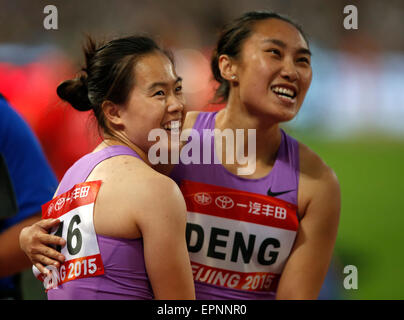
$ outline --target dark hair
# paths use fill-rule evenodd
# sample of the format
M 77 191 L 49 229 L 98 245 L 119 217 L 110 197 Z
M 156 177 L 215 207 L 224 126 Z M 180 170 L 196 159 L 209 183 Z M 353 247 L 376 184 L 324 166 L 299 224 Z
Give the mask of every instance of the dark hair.
M 248 12 L 226 25 L 224 27 L 221 32 L 215 49 L 212 56 L 211 63 L 211 69 L 215 80 L 219 82 L 219 86 L 216 91 L 215 100 L 222 103 L 228 99 L 230 88 L 229 82 L 222 77 L 218 64 L 218 62 L 220 55 L 225 54 L 234 58 L 238 58 L 243 42 L 251 35 L 254 24 L 259 21 L 270 19 L 278 19 L 286 22 L 292 25 L 301 33 L 307 44 L 309 44 L 307 38 L 301 27 L 296 23 L 290 19 L 282 15 L 273 12 L 265 11 L 251 11 L 253 12 Z
M 81 69 L 81 73 L 77 78 L 62 82 L 57 88 L 57 93 L 59 97 L 72 105 L 76 110 L 83 111 L 93 110 L 99 126 L 106 133 L 112 134 L 109 129 L 106 123 L 104 114 L 101 107 L 102 103 L 107 100 L 117 104 L 124 104 L 127 100 L 134 84 L 133 77 L 133 68 L 137 61 L 142 57 L 153 52 L 158 51 L 163 53 L 173 62 L 172 57 L 170 53 L 160 48 L 153 39 L 145 36 L 131 36 L 117 39 L 104 43 L 98 43 L 89 36 L 87 36 L 87 40 L 83 48 L 85 59 L 85 66 Z

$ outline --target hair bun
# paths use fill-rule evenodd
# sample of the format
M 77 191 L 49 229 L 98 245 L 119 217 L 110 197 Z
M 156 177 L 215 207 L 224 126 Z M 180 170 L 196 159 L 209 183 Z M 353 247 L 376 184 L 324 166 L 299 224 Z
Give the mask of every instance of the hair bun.
M 81 111 L 87 111 L 92 109 L 92 105 L 88 97 L 88 89 L 85 80 L 84 76 L 80 76 L 82 77 L 71 80 L 67 80 L 61 83 L 57 88 L 57 94 L 62 100 L 66 101 L 73 106 L 76 110 Z

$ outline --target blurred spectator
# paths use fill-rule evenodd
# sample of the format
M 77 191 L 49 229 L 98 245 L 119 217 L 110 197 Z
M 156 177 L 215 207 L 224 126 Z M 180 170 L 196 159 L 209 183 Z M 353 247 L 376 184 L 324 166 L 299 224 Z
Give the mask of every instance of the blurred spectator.
M 16 199 L 16 207 L 12 206 L 5 207 L 5 201 L 0 202 L 0 299 L 21 299 L 21 290 L 19 282 L 19 272 L 29 267 L 31 263 L 19 247 L 19 234 L 23 227 L 32 224 L 40 219 L 41 205 L 50 200 L 57 187 L 57 180 L 50 168 L 38 142 L 28 126 L 22 119 L 9 105 L 1 95 L 0 100 L 0 155 L 3 171 L 0 189 L 4 198 L 7 190 L 9 199 Z

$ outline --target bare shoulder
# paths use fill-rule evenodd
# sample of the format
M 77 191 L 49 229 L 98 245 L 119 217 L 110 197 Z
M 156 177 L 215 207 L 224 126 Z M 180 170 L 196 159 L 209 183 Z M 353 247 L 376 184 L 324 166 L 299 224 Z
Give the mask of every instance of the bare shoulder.
M 153 228 L 158 224 L 167 224 L 172 225 L 172 223 L 181 225 L 185 225 L 186 219 L 186 204 L 180 189 L 174 181 L 168 177 L 160 174 L 156 172 L 156 174 L 150 175 L 145 184 L 136 192 L 139 202 L 136 206 L 139 211 L 138 216 L 138 224 L 142 232 L 151 227 Z
M 103 182 L 100 191 L 100 195 L 103 199 L 107 199 L 108 203 L 113 204 L 123 210 L 127 209 L 133 211 L 143 210 L 145 206 L 159 205 L 176 198 L 182 198 L 181 193 L 173 180 L 159 173 L 137 158 L 124 155 L 115 157 L 105 160 L 96 167 L 90 175 L 87 180 L 102 180 Z
M 337 208 L 335 211 L 339 211 L 340 197 L 340 185 L 336 174 L 332 168 L 326 164 L 320 156 L 304 144 L 299 142 L 300 164 L 300 176 L 298 200 L 299 211 L 303 216 L 310 204 L 319 202 Z
M 154 170 L 137 158 L 129 156 L 117 156 L 104 161 L 95 168 L 87 180 L 103 180 L 96 202 L 96 229 L 102 234 L 123 237 L 138 237 L 147 228 L 159 223 L 165 223 L 164 218 L 169 214 L 170 220 L 180 224 L 185 224 L 186 218 L 186 205 L 180 190 L 174 181 Z M 115 217 L 113 224 L 111 217 Z
M 312 180 L 319 181 L 327 181 L 330 183 L 338 183 L 337 177 L 333 169 L 326 164 L 321 157 L 308 147 L 304 144 L 299 142 L 300 164 L 300 169 L 301 175 L 305 178 Z
M 164 209 L 175 209 L 183 205 L 185 206 L 185 202 L 181 192 L 178 186 L 172 179 L 153 170 L 151 170 L 143 175 L 142 183 L 136 185 L 139 187 L 136 191 L 136 193 L 143 201 L 141 201 L 141 206 L 145 208 Z
M 149 170 L 151 171 L 152 169 L 146 165 L 143 161 L 135 157 L 127 155 L 121 155 L 109 158 L 103 161 L 96 166 L 86 180 L 102 180 L 104 185 L 114 185 L 114 188 L 120 188 L 124 189 L 129 185 L 135 185 L 143 175 L 147 175 Z
M 132 200 L 133 199 L 142 200 L 142 198 L 154 198 L 153 203 L 159 203 L 160 201 L 167 200 L 173 195 L 180 195 L 180 191 L 174 181 L 167 177 L 159 173 L 142 161 L 137 158 L 130 156 L 118 156 L 105 160 L 101 165 L 97 166 L 91 174 L 88 180 L 93 180 L 98 179 L 103 180 L 106 189 L 114 194 L 116 198 Z M 136 205 L 141 205 L 143 201 L 136 201 Z

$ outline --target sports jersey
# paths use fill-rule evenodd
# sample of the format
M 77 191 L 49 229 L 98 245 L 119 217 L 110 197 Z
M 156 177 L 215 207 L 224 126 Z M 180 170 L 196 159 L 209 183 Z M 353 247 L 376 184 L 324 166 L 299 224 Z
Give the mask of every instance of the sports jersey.
M 171 176 L 180 187 L 187 205 L 187 225 L 186 236 L 194 280 L 197 299 L 273 299 L 282 270 L 289 256 L 296 237 L 299 222 L 297 214 L 297 195 L 299 179 L 299 159 L 298 142 L 282 131 L 281 141 L 274 165 L 269 174 L 259 179 L 250 179 L 231 173 L 220 163 L 216 163 L 215 147 L 213 135 L 205 135 L 204 130 L 214 130 L 217 112 L 200 112 L 192 129 L 197 130 L 201 142 L 200 164 L 183 164 L 181 156 L 179 164 L 174 167 Z M 203 150 L 208 150 L 201 145 L 210 145 L 211 164 L 203 164 Z
M 57 181 L 42 151 L 40 144 L 25 121 L 13 110 L 4 98 L 0 97 L 0 153 L 3 157 L 14 194 L 17 206 L 17 214 L 0 221 L 0 233 L 31 216 L 41 212 L 41 205 L 51 199 L 57 187 Z M 7 291 L 11 291 L 17 289 L 12 277 L 0 278 L 0 296 L 7 297 Z M 1 246 L 7 246 L 7 244 L 0 243 Z
M 61 284 L 55 288 L 48 291 L 48 299 L 75 299 L 79 300 L 92 299 L 103 299 L 107 300 L 118 299 L 153 299 L 153 294 L 149 280 L 146 271 L 144 257 L 143 242 L 142 238 L 134 239 L 126 239 L 97 235 L 96 236 L 104 270 L 103 275 L 98 275 L 93 277 L 77 279 Z M 65 174 L 59 186 L 58 195 L 63 194 L 79 183 L 84 182 L 96 165 L 104 160 L 115 156 L 124 155 L 134 156 L 140 159 L 139 155 L 130 148 L 123 146 L 109 146 L 97 152 L 88 154 L 77 161 Z

